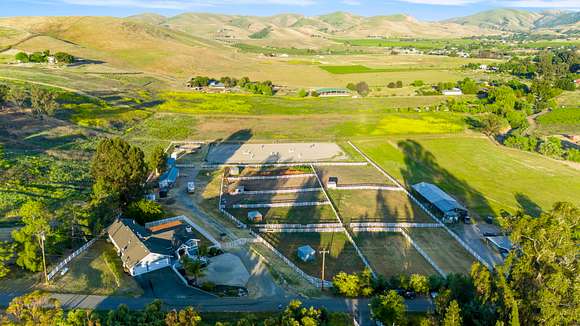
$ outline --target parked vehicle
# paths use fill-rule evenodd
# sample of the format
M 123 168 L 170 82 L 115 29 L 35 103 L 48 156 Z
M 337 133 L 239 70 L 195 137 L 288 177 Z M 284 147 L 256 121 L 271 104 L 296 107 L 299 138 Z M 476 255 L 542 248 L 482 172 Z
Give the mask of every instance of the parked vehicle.
M 187 192 L 190 193 L 194 193 L 195 191 L 195 184 L 192 180 L 191 182 L 188 182 L 187 187 Z
M 168 189 L 166 186 L 165 188 L 161 188 L 159 191 L 159 198 L 167 198 L 168 196 Z

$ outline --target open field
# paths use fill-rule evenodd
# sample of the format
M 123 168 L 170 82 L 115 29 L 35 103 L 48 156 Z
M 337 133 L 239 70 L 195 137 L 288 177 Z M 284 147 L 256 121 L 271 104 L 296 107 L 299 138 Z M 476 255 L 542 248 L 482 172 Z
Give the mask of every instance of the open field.
M 409 185 L 423 181 L 435 183 L 468 207 L 472 216 L 498 215 L 501 208 L 510 211 L 523 209 L 528 213 L 536 215 L 543 209 L 549 209 L 556 201 L 568 201 L 580 206 L 580 198 L 576 194 L 580 193 L 580 171 L 561 163 L 544 157 L 538 154 L 520 151 L 496 145 L 486 138 L 480 137 L 454 135 L 445 136 L 402 138 L 393 137 L 386 141 L 355 141 L 355 144 L 388 172 L 403 183 Z
M 386 178 L 382 173 L 369 164 L 365 166 L 316 166 L 315 169 L 324 185 L 326 185 L 329 177 L 338 177 L 338 186 L 351 185 L 369 184 L 380 185 L 395 185 L 391 181 Z
M 79 256 L 69 264 L 69 271 L 63 276 L 57 276 L 49 286 L 45 286 L 47 290 L 58 292 L 90 294 L 99 295 L 122 295 L 137 296 L 142 294 L 142 290 L 133 278 L 122 270 L 120 258 L 117 255 L 113 246 L 105 241 L 98 241 L 84 253 Z M 114 257 L 114 261 L 118 266 L 120 273 L 116 276 L 103 258 L 106 251 Z M 119 277 L 117 284 L 116 277 Z
M 403 192 L 399 191 L 377 190 L 329 190 L 328 192 L 344 223 L 357 222 L 384 222 L 393 223 L 398 222 L 421 223 L 433 223 L 433 220 L 422 210 L 419 207 L 412 203 L 410 198 Z
M 467 252 L 447 231 L 442 228 L 431 228 L 427 229 L 421 228 L 411 228 L 406 230 L 410 236 L 442 270 L 446 273 L 459 273 L 470 274 L 471 266 L 477 260 Z
M 406 72 L 423 71 L 436 71 L 441 70 L 441 68 L 429 67 L 400 67 L 378 68 L 371 68 L 366 66 L 360 65 L 345 65 L 343 66 L 320 66 L 321 69 L 330 73 L 339 75 L 348 74 L 358 74 L 375 73 L 398 72 L 402 73 Z
M 387 232 L 375 233 L 365 232 L 356 234 L 354 239 L 373 269 L 376 273 L 388 277 L 403 274 L 407 275 L 414 274 L 431 275 L 437 273 L 424 258 L 419 253 L 401 234 L 395 233 L 385 233 Z
M 321 202 L 326 200 L 322 191 L 322 190 L 314 192 L 294 193 L 262 194 L 244 194 L 234 195 L 224 194 L 222 198 L 224 203 L 228 207 L 238 204 L 255 204 L 278 203 L 288 203 L 311 202 Z
M 326 280 L 330 280 L 333 276 L 342 271 L 350 273 L 358 272 L 364 269 L 364 264 L 360 259 L 351 243 L 347 239 L 344 233 L 263 233 L 260 235 L 304 271 L 310 275 L 321 278 L 321 270 L 322 258 L 321 254 L 317 253 L 315 261 L 303 262 L 297 257 L 297 248 L 304 245 L 309 245 L 316 251 L 329 249 L 330 253 L 326 255 Z
M 576 108 L 559 108 L 552 111 L 539 117 L 537 120 L 539 128 L 536 130 L 541 134 L 547 135 L 560 134 L 569 134 L 576 135 L 580 134 L 580 107 Z M 577 100 L 580 101 L 580 96 Z
M 241 221 L 245 223 L 251 223 L 247 218 L 247 212 L 256 210 L 263 214 L 263 219 L 262 223 L 269 224 L 306 224 L 329 223 L 338 223 L 337 219 L 332 209 L 329 205 L 325 205 L 321 206 L 297 207 L 280 207 L 270 208 L 248 209 L 227 209 L 228 212 L 233 215 Z

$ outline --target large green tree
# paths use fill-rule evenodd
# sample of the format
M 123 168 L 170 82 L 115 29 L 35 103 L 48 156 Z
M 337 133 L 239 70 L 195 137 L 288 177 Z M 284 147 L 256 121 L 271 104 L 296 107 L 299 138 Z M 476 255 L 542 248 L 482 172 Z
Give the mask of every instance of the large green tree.
M 403 298 L 396 293 L 398 292 L 391 290 L 385 295 L 381 295 L 374 297 L 371 301 L 371 309 L 374 317 L 385 325 L 406 325 L 406 307 Z
M 148 160 L 149 168 L 157 174 L 160 174 L 164 172 L 167 167 L 167 155 L 163 147 L 159 146 L 157 146 L 151 153 Z
M 121 138 L 105 138 L 98 143 L 95 154 L 92 161 L 91 172 L 95 182 L 93 189 L 94 195 L 106 198 L 110 196 L 119 196 L 121 206 L 124 207 L 134 200 L 140 197 L 143 193 L 143 187 L 147 177 L 147 166 L 144 159 L 144 153 L 140 148 L 131 145 Z
M 59 104 L 56 101 L 56 93 L 53 91 L 39 87 L 40 86 L 33 86 L 30 90 L 30 98 L 31 106 L 33 114 L 37 117 L 49 116 L 53 116 Z
M 37 201 L 28 201 L 20 208 L 19 213 L 21 220 L 24 225 L 23 227 L 12 232 L 12 235 L 19 248 L 16 263 L 20 266 L 34 272 L 42 270 L 42 261 L 41 248 L 43 243 L 48 247 L 54 234 L 51 223 L 54 217 L 45 204 Z
M 453 300 L 449 305 L 446 311 L 444 320 L 443 321 L 442 325 L 445 326 L 461 326 L 462 322 L 461 311 L 457 301 Z

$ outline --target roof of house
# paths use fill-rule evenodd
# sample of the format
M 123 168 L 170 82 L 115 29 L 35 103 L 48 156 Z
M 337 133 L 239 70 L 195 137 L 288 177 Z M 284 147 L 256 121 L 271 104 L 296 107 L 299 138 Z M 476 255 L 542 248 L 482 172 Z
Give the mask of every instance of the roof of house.
M 172 255 L 171 242 L 161 238 L 150 237 L 150 232 L 144 227 L 136 223 L 134 220 L 122 218 L 114 221 L 108 228 L 108 233 L 110 237 L 116 245 L 121 251 L 121 259 L 125 266 L 131 267 L 136 265 L 144 258 L 151 253 L 156 253 L 162 255 Z
M 453 198 L 446 193 L 438 187 L 436 185 L 424 182 L 422 182 L 412 186 L 412 188 L 432 204 L 436 206 L 440 210 L 445 213 L 456 210 L 460 210 L 467 211 L 467 209 L 460 204 Z

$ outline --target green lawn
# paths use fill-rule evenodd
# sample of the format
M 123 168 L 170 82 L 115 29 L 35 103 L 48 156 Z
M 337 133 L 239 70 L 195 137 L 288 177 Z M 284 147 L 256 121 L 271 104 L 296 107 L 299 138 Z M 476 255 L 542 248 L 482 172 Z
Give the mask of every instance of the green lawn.
M 390 138 L 385 141 L 361 141 L 355 142 L 360 148 L 387 171 L 402 182 L 409 185 L 423 181 L 435 183 L 467 206 L 471 212 L 483 216 L 498 214 L 500 209 L 514 211 L 522 208 L 532 214 L 538 214 L 541 209 L 549 209 L 556 201 L 568 201 L 580 206 L 580 171 L 559 162 L 531 153 L 510 149 L 495 144 L 485 137 L 453 135 L 451 136 L 428 136 L 408 138 Z
M 580 108 L 558 108 L 544 115 L 540 116 L 537 120 L 539 128 L 538 127 L 538 132 L 542 134 L 552 135 L 555 134 L 571 134 L 575 135 L 580 134 Z

